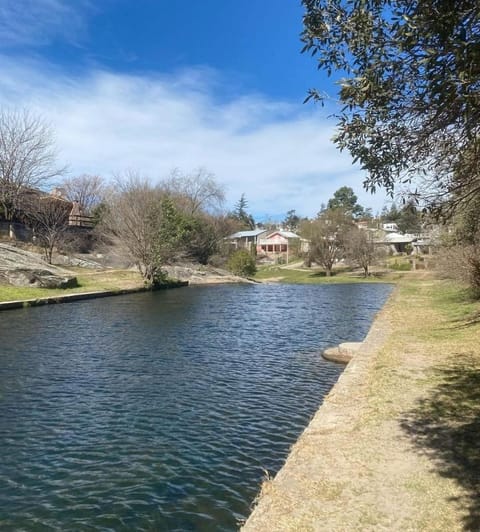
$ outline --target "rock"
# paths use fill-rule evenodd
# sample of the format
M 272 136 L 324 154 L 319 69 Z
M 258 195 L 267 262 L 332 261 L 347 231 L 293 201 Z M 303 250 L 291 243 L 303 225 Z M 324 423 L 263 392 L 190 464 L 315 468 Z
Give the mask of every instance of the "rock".
M 92 260 L 88 258 L 81 258 L 72 256 L 62 255 L 57 255 L 55 258 L 55 262 L 57 265 L 79 267 L 87 269 L 91 269 L 98 270 L 103 269 L 103 265 L 98 262 Z
M 177 279 L 183 281 L 188 281 L 190 285 L 203 284 L 232 283 L 253 283 L 254 281 L 241 277 L 236 276 L 225 270 L 208 266 L 203 266 L 196 264 L 184 264 L 180 265 L 171 265 L 161 268 L 165 270 L 170 278 Z
M 56 266 L 50 265 L 43 261 L 39 255 L 19 248 L 9 244 L 0 243 L 0 283 L 16 286 L 24 286 L 48 288 L 66 288 L 78 286 L 77 279 L 71 273 Z
M 322 355 L 324 359 L 337 363 L 348 364 L 353 357 L 360 348 L 363 342 L 346 342 L 340 344 L 336 347 L 327 348 Z

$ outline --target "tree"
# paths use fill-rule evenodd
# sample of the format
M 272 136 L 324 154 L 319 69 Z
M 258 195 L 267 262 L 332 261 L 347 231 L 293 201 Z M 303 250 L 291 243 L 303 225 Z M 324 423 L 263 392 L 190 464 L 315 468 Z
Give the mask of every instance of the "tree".
M 343 186 L 336 191 L 333 196 L 328 202 L 327 207 L 330 209 L 342 209 L 346 215 L 356 218 L 360 217 L 364 212 L 364 208 L 357 203 L 357 197 L 354 193 L 353 189 L 347 186 Z
M 347 259 L 362 268 L 364 272 L 364 276 L 368 278 L 369 272 L 369 268 L 378 255 L 370 232 L 353 226 L 346 234 L 344 243 L 345 249 L 345 255 Z
M 385 205 L 382 210 L 381 217 L 382 221 L 385 222 L 397 222 L 400 216 L 400 212 L 395 202 L 393 202 L 389 208 Z
M 304 50 L 316 55 L 319 67 L 331 74 L 337 71 L 341 76 L 339 95 L 343 108 L 338 116 L 339 124 L 335 142 L 340 149 L 347 149 L 368 173 L 365 185 L 371 191 L 382 185 L 393 195 L 394 186 L 425 175 L 431 188 L 416 192 L 433 210 L 472 201 L 480 193 L 480 101 L 478 97 L 480 68 L 480 13 L 477 0 L 464 0 L 460 2 L 381 0 L 301 0 L 305 7 L 303 39 Z M 317 90 L 310 90 L 308 98 L 323 99 Z
M 9 111 L 1 108 L 0 113 L 0 205 L 5 219 L 10 222 L 14 220 L 25 192 L 32 188 L 40 188 L 52 178 L 59 175 L 63 171 L 56 166 L 56 155 L 53 136 L 51 128 L 39 118 L 26 111 Z
M 413 200 L 408 201 L 399 209 L 395 203 L 391 204 L 390 208 L 384 207 L 381 217 L 383 222 L 395 222 L 397 225 L 400 232 L 405 233 L 419 233 L 422 228 L 422 213 L 418 210 L 417 206 Z
M 117 177 L 115 187 L 107 201 L 107 206 L 103 223 L 104 231 L 117 237 L 129 253 L 147 283 L 154 284 L 162 281 L 164 277 L 162 267 L 173 262 L 186 259 L 194 259 L 206 261 L 213 252 L 211 238 L 205 213 L 196 210 L 195 214 L 185 212 L 183 203 L 176 201 L 180 198 L 169 193 L 162 184 L 156 187 L 152 186 L 149 180 L 132 171 L 122 176 Z
M 419 233 L 422 229 L 422 215 L 417 208 L 414 201 L 409 201 L 401 208 L 397 222 L 398 227 L 400 232 L 405 233 Z
M 247 210 L 248 203 L 245 197 L 244 192 L 235 206 L 234 210 L 230 216 L 235 219 L 241 224 L 243 228 L 249 229 L 251 230 L 255 229 L 255 222 L 251 214 L 247 213 L 246 208 Z
M 325 268 L 327 277 L 331 275 L 334 264 L 343 257 L 345 242 L 345 234 L 352 225 L 351 220 L 339 209 L 325 209 L 315 220 L 304 222 L 301 226 L 301 235 L 310 241 L 309 247 L 308 262 L 315 262 L 321 265 Z
M 186 256 L 193 261 L 197 261 L 201 264 L 207 264 L 210 258 L 219 251 L 221 240 L 231 232 L 224 232 L 223 217 L 211 215 L 206 213 L 200 213 L 195 216 L 190 218 L 190 231 L 187 239 L 185 243 L 185 248 Z
M 295 210 L 291 210 L 286 213 L 286 216 L 283 222 L 283 226 L 288 230 L 294 232 L 297 230 L 300 222 L 300 217 L 297 215 Z
M 480 298 L 480 195 L 475 200 L 470 202 L 462 209 L 458 209 L 458 211 L 453 217 L 452 222 L 443 238 L 443 248 L 440 253 L 439 262 L 439 269 L 449 277 L 468 283 L 472 290 L 473 295 Z
M 169 179 L 161 185 L 169 194 L 175 197 L 179 206 L 184 208 L 186 212 L 193 215 L 200 211 L 216 211 L 220 209 L 225 199 L 225 195 L 223 187 L 216 182 L 214 174 L 210 173 L 204 168 L 200 168 L 189 174 L 182 175 L 178 169 L 174 170 Z
M 222 223 L 217 223 L 221 217 L 219 213 L 224 201 L 224 190 L 216 181 L 214 175 L 208 172 L 203 167 L 189 174 L 182 175 L 179 170 L 174 170 L 169 179 L 160 184 L 160 188 L 171 198 L 175 205 L 183 214 L 183 222 L 188 229 L 188 238 L 184 238 L 183 249 L 184 257 L 201 263 L 206 264 L 211 256 L 217 252 L 220 240 L 225 236 L 221 231 Z
M 124 175 L 117 176 L 115 187 L 107 201 L 108 207 L 103 222 L 105 232 L 116 236 L 129 253 L 142 276 L 148 284 L 154 284 L 162 279 L 162 272 L 155 244 L 158 234 L 161 221 L 160 201 L 164 196 L 150 184 L 149 180 L 134 172 L 129 172 Z
M 253 276 L 257 272 L 256 267 L 255 260 L 252 256 L 246 249 L 241 249 L 234 252 L 229 258 L 227 263 L 227 267 L 230 271 L 236 275 L 245 277 L 249 277 Z
M 36 194 L 30 194 L 24 197 L 22 204 L 22 210 L 26 223 L 33 229 L 35 241 L 43 250 L 47 262 L 51 265 L 54 250 L 63 240 L 69 229 L 69 213 L 71 209 L 71 203 L 65 200 L 51 196 Z
M 61 187 L 65 191 L 65 195 L 68 200 L 72 202 L 77 201 L 79 204 L 83 212 L 87 215 L 92 215 L 94 210 L 98 208 L 104 200 L 105 196 L 105 187 L 102 178 L 97 175 L 81 174 L 83 175 L 65 179 L 62 183 Z

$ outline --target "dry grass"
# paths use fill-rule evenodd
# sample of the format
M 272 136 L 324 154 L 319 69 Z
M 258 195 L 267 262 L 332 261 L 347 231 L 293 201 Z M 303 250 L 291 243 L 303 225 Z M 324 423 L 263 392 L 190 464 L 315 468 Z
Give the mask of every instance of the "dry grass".
M 387 332 L 386 341 L 370 344 L 370 351 L 360 355 L 346 370 L 341 380 L 292 451 L 286 465 L 270 485 L 245 529 L 262 531 L 323 530 L 414 530 L 429 531 L 480 530 L 480 451 L 477 444 L 480 438 L 480 303 L 469 300 L 467 291 L 458 286 L 417 275 L 405 275 L 373 327 Z
M 53 289 L 22 287 L 18 287 L 6 285 L 0 285 L 0 302 L 32 299 L 76 293 L 96 291 L 116 290 L 143 286 L 143 282 L 139 274 L 135 271 L 125 270 L 85 271 L 85 269 L 78 268 L 69 270 L 77 276 L 79 287 L 68 289 Z

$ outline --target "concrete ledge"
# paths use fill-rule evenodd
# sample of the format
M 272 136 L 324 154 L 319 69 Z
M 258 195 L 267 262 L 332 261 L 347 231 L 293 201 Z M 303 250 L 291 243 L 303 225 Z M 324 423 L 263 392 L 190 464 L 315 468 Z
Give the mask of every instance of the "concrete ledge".
M 341 447 L 340 441 L 349 440 L 356 437 L 356 427 L 359 422 L 359 412 L 363 411 L 369 371 L 377 353 L 390 334 L 390 325 L 387 304 L 377 315 L 365 340 L 359 344 L 356 354 L 347 366 L 303 433 L 294 445 L 284 465 L 274 478 L 265 481 L 255 502 L 256 506 L 242 528 L 242 532 L 280 532 L 338 530 L 351 530 L 332 526 L 337 512 L 350 512 L 350 508 L 334 504 L 326 507 L 324 501 L 334 500 L 336 491 L 341 491 L 350 480 L 343 478 L 349 473 L 342 471 L 343 460 L 350 462 L 348 447 Z M 374 530 L 367 526 L 361 530 Z
M 329 361 L 336 362 L 334 363 L 348 364 L 350 361 L 360 349 L 362 346 L 363 342 L 346 342 L 340 344 L 336 347 L 327 348 L 322 354 L 323 358 Z
M 188 286 L 188 281 L 178 281 L 154 288 L 155 289 L 142 287 L 103 291 L 98 291 L 69 294 L 34 299 L 0 302 L 0 311 L 39 306 L 72 302 L 93 299 L 117 296 L 150 291 L 154 291 Z

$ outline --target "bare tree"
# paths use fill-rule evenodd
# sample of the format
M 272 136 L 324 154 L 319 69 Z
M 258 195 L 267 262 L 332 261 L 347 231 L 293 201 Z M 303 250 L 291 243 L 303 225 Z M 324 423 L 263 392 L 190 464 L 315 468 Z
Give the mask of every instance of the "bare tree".
M 365 278 L 369 276 L 369 268 L 379 255 L 379 253 L 374 245 L 372 235 L 370 231 L 363 230 L 353 226 L 346 234 L 344 239 L 345 253 L 347 259 L 351 262 L 357 265 L 363 269 Z
M 166 192 L 175 197 L 177 203 L 181 207 L 189 214 L 194 215 L 200 210 L 207 211 L 216 211 L 221 207 L 225 199 L 225 195 L 223 187 L 216 182 L 214 174 L 210 173 L 204 168 L 199 168 L 191 173 L 183 175 L 178 169 L 173 170 L 170 176 L 162 185 Z
M 140 272 L 147 282 L 152 282 L 157 272 L 154 256 L 153 244 L 154 238 L 154 229 L 152 221 L 159 198 L 159 194 L 151 185 L 148 179 L 132 171 L 116 176 L 115 185 L 107 199 L 108 208 L 103 221 L 106 234 L 114 234 L 126 249 Z
M 33 229 L 35 241 L 43 250 L 47 262 L 51 265 L 54 249 L 61 243 L 69 228 L 69 213 L 72 206 L 70 202 L 53 196 L 49 196 L 38 194 L 30 194 L 22 203 L 21 207 L 27 224 Z
M 90 215 L 93 209 L 101 204 L 105 198 L 105 187 L 102 177 L 96 175 L 82 174 L 82 175 L 64 179 L 60 187 L 64 190 L 66 199 L 72 202 L 77 201 L 81 208 L 83 213 Z
M 63 171 L 56 166 L 56 155 L 52 129 L 41 119 L 31 114 L 27 111 L 9 111 L 1 108 L 0 113 L 0 206 L 7 221 L 11 222 L 18 212 L 22 196 L 29 188 L 39 188 L 52 178 L 59 175 Z
M 308 260 L 309 263 L 314 262 L 321 265 L 325 268 L 327 276 L 330 276 L 334 265 L 337 261 L 343 257 L 346 231 L 351 227 L 351 219 L 345 215 L 342 209 L 326 209 L 320 213 L 315 220 L 303 222 L 299 233 L 310 242 Z

